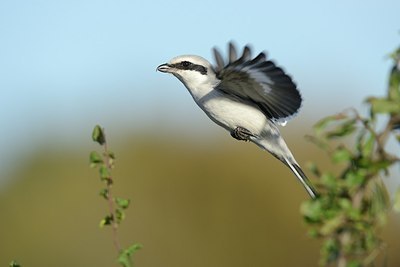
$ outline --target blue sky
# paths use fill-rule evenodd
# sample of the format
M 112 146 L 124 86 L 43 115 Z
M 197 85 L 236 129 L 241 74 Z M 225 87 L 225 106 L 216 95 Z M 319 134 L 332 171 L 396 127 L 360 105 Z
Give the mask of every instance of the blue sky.
M 312 122 L 324 115 L 351 106 L 358 106 L 364 97 L 371 94 L 378 95 L 384 92 L 390 61 L 384 57 L 400 44 L 400 1 L 208 1 L 32 1 L 2 0 L 0 4 L 0 120 L 0 145 L 7 153 L 0 156 L 1 168 L 38 146 L 55 145 L 72 140 L 86 142 L 86 137 L 95 123 L 100 123 L 110 129 L 130 130 L 155 127 L 159 123 L 178 125 L 189 123 L 208 130 L 212 128 L 203 114 L 195 107 L 183 86 L 174 78 L 155 71 L 156 66 L 179 54 L 197 54 L 211 60 L 211 47 L 218 46 L 225 49 L 227 41 L 234 40 L 239 45 L 250 43 L 256 52 L 267 51 L 269 56 L 290 73 L 299 86 L 305 100 L 301 116 Z

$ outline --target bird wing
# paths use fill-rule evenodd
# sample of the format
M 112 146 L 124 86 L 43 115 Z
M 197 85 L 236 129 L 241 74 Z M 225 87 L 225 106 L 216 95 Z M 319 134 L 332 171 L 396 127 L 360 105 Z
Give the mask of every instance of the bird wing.
M 289 118 L 297 113 L 301 105 L 302 98 L 293 81 L 282 69 L 278 67 L 271 61 L 267 59 L 265 53 L 261 53 L 253 59 L 251 57 L 251 51 L 249 47 L 245 46 L 241 57 L 237 59 L 237 52 L 235 46 L 229 42 L 229 56 L 227 65 L 219 52 L 215 47 L 213 50 L 217 65 L 215 69 L 217 76 L 221 81 L 216 89 L 225 92 L 226 94 L 233 95 L 243 100 L 254 103 L 270 120 L 284 125 Z

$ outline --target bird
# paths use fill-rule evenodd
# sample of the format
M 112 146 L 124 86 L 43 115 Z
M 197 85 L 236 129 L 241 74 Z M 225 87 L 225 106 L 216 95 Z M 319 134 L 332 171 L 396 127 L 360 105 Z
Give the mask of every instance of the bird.
M 222 56 L 220 50 L 214 47 L 213 52 L 216 62 L 215 66 L 202 57 L 195 55 L 185 55 L 174 57 L 167 63 L 159 65 L 156 70 L 163 73 L 171 74 L 180 80 L 187 89 L 196 103 L 212 121 L 228 131 L 232 137 L 238 140 L 252 142 L 262 149 L 267 151 L 290 168 L 301 183 L 311 198 L 318 198 L 318 193 L 305 174 L 289 149 L 280 133 L 278 126 L 283 126 L 293 117 L 297 114 L 302 104 L 302 98 L 296 84 L 289 75 L 272 61 L 268 60 L 265 51 L 252 58 L 252 50 L 249 45 L 244 46 L 242 53 L 238 56 L 237 48 L 233 42 L 228 42 L 228 55 L 226 61 Z

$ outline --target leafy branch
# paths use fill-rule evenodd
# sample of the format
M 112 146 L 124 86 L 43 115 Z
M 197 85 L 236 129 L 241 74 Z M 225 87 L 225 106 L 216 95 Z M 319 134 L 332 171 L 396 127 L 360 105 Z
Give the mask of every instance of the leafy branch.
M 394 134 L 400 143 L 400 136 L 397 130 L 400 125 L 400 48 L 392 56 L 395 63 L 390 75 L 387 97 L 370 97 L 366 101 L 370 111 L 368 116 L 363 116 L 354 109 L 350 109 L 338 114 L 326 117 L 315 124 L 314 129 L 315 135 L 306 137 L 313 143 L 327 153 L 333 163 L 339 167 L 340 171 L 335 173 L 329 172 L 322 172 L 315 164 L 311 164 L 310 169 L 318 179 L 316 185 L 321 193 L 320 197 L 314 200 L 308 200 L 302 204 L 301 211 L 312 237 L 323 239 L 320 264 L 324 266 L 336 265 L 340 267 L 351 267 L 372 266 L 377 260 L 378 255 L 387 247 L 377 233 L 385 224 L 390 207 L 390 202 L 386 189 L 381 180 L 381 176 L 387 176 L 390 172 L 390 167 L 400 162 L 400 158 L 386 151 L 389 135 Z M 399 189 L 394 205 L 395 209 L 400 210 L 400 191 Z M 382 123 L 382 115 L 388 119 L 383 128 L 377 126 L 378 122 Z
M 118 229 L 125 216 L 125 211 L 129 206 L 131 200 L 113 196 L 112 187 L 115 181 L 111 173 L 115 165 L 115 154 L 108 149 L 105 132 L 99 125 L 96 125 L 92 133 L 92 139 L 101 146 L 103 150 L 101 154 L 95 151 L 90 152 L 90 164 L 92 168 L 97 168 L 99 171 L 100 180 L 105 184 L 104 188 L 100 190 L 100 196 L 106 200 L 108 204 L 108 209 L 109 213 L 100 221 L 100 227 L 109 226 L 112 228 L 113 243 L 118 255 L 118 262 L 124 267 L 129 267 L 133 266 L 132 259 L 133 254 L 142 247 L 140 244 L 134 244 L 125 249 L 122 248 L 118 237 Z

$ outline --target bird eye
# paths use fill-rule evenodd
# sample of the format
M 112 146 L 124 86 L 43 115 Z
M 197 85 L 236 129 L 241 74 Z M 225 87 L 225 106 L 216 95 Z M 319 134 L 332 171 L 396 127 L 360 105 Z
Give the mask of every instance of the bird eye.
M 181 63 L 183 67 L 188 67 L 192 64 L 191 63 L 187 61 L 184 61 Z

